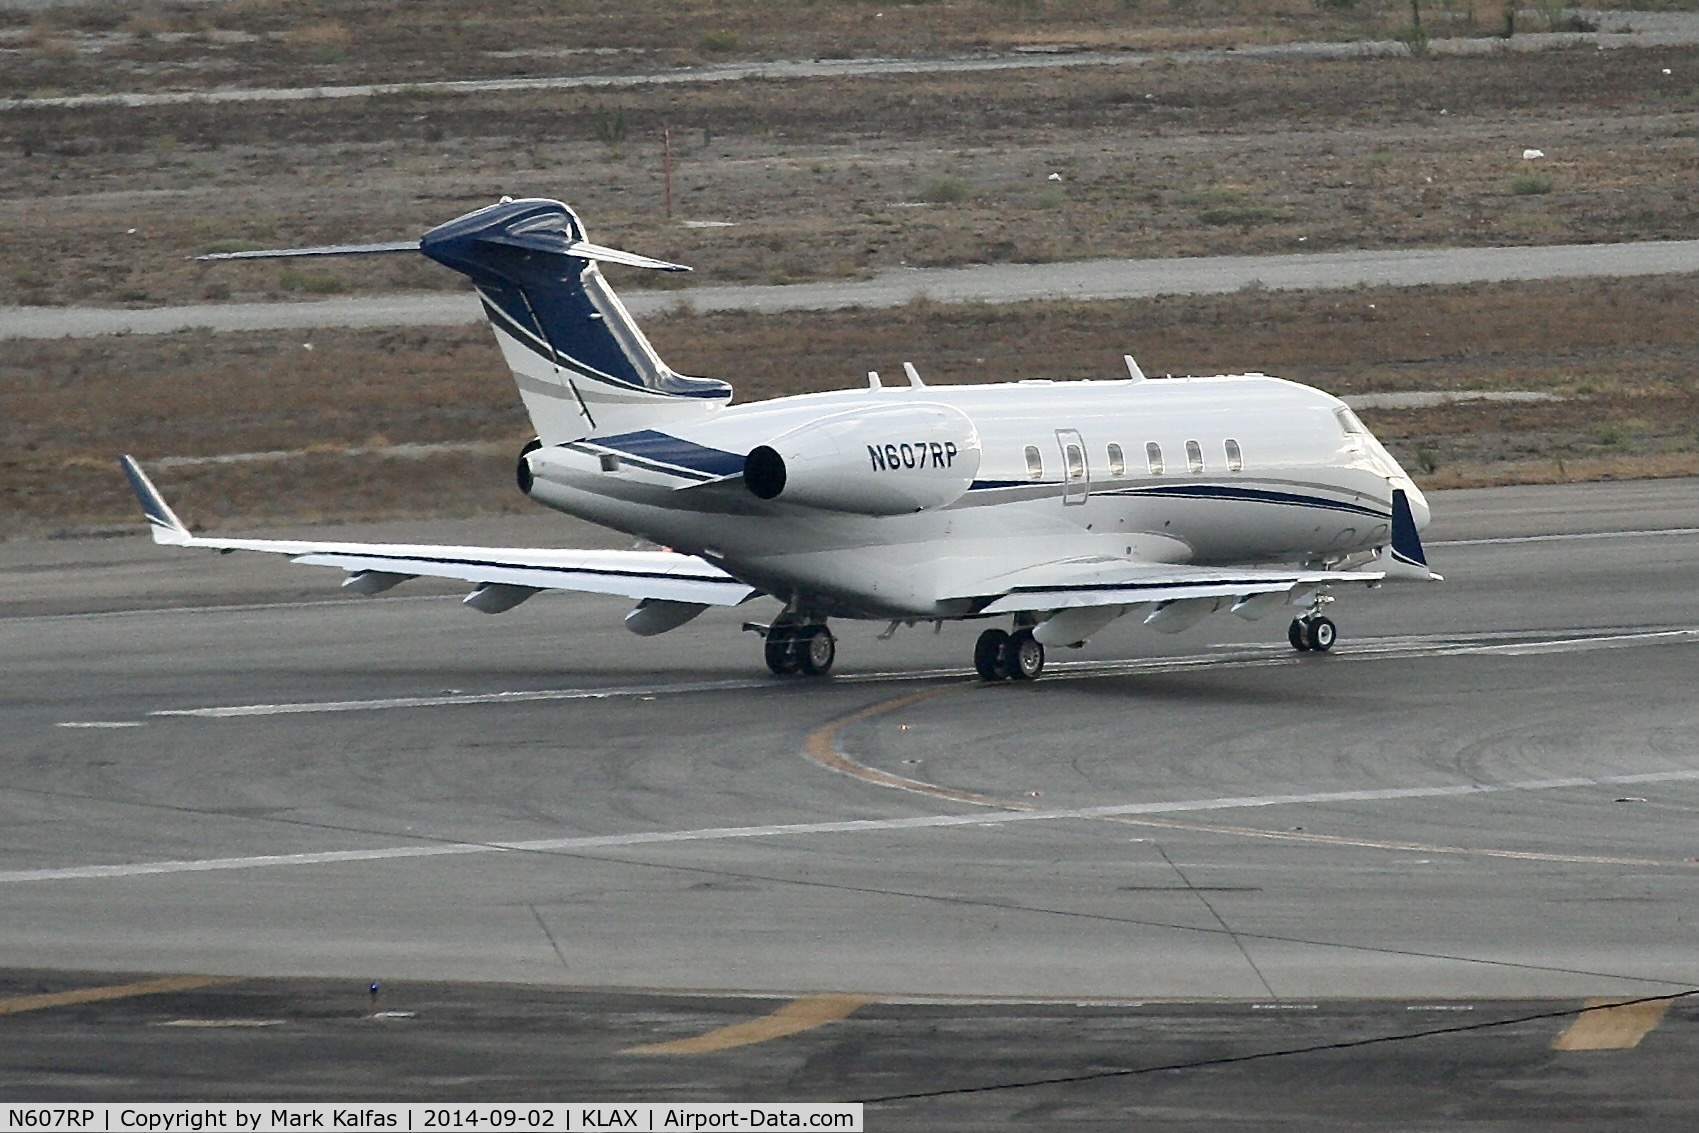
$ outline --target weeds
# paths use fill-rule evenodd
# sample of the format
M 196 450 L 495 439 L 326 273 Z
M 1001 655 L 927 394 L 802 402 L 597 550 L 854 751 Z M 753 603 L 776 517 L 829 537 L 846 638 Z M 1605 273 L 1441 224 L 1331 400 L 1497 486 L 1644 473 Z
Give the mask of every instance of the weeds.
M 340 20 L 318 20 L 294 27 L 285 34 L 285 42 L 294 47 L 306 49 L 339 47 L 346 48 L 351 38 L 349 30 Z
M 918 198 L 927 204 L 951 204 L 966 202 L 972 194 L 968 183 L 960 177 L 946 175 L 935 178 L 923 185 Z
M 298 292 L 314 295 L 331 295 L 344 293 L 350 289 L 346 281 L 332 273 L 321 271 L 316 272 L 287 269 L 279 274 L 278 283 L 279 289 L 286 292 Z
M 1249 226 L 1289 219 L 1289 215 L 1285 210 L 1259 205 L 1229 206 L 1210 208 L 1199 211 L 1197 217 L 1200 223 L 1212 226 Z
M 261 249 L 264 245 L 253 241 L 239 238 L 228 238 L 213 241 L 202 247 L 199 254 L 205 255 L 220 254 L 226 254 Z
M 1518 174 L 1511 182 L 1511 190 L 1514 195 L 1521 196 L 1543 195 L 1551 193 L 1555 186 L 1554 179 L 1548 174 L 1533 172 Z
M 594 139 L 606 146 L 613 147 L 625 141 L 628 133 L 628 124 L 625 110 L 620 107 L 597 107 L 593 114 L 591 126 Z

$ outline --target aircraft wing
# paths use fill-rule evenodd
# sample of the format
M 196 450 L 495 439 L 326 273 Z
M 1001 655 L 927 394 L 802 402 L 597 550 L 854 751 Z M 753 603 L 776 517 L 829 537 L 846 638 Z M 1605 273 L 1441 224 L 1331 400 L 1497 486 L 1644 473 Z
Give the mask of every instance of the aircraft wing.
M 734 606 L 759 593 L 702 559 L 673 552 L 510 548 L 329 542 L 325 541 L 210 538 L 193 535 L 166 503 L 156 487 L 131 457 L 123 456 L 120 461 L 150 523 L 155 543 L 223 551 L 249 551 L 289 555 L 297 563 L 340 567 L 351 575 L 343 585 L 361 594 L 374 594 L 413 577 L 448 578 L 476 584 L 466 603 L 486 612 L 500 612 L 544 589 L 562 589 L 681 604 Z
M 989 614 L 1054 610 L 1079 607 L 1171 602 L 1199 598 L 1247 598 L 1264 594 L 1281 594 L 1337 583 L 1376 584 L 1387 576 L 1381 571 L 1337 571 L 1263 567 L 1221 568 L 1174 564 L 1159 564 L 1112 558 L 1061 559 L 988 580 L 980 593 L 955 595 L 987 601 L 979 612 Z

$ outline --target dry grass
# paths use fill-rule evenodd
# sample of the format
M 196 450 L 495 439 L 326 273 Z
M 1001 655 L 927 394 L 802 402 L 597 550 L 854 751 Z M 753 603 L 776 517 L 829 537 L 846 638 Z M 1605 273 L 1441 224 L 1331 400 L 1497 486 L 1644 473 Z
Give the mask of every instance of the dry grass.
M 800 315 L 680 314 L 647 322 L 659 351 L 682 370 L 733 378 L 740 401 L 862 384 L 867 368 L 893 372 L 912 359 L 930 383 L 1120 376 L 1119 354 L 1132 351 L 1152 374 L 1262 369 L 1343 394 L 1415 389 L 1531 389 L 1561 394 L 1566 400 L 1533 404 L 1469 403 L 1418 410 L 1365 412 L 1364 417 L 1409 468 L 1433 467 L 1423 481 L 1434 486 L 1690 474 L 1699 455 L 1699 321 L 1691 318 L 1692 277 L 1479 287 L 1310 293 L 1246 292 L 1226 296 L 1129 302 L 950 306 L 923 302 L 892 311 Z M 112 461 L 123 450 L 145 458 L 314 448 L 315 456 L 262 464 L 160 468 L 159 480 L 188 516 L 210 525 L 506 511 L 530 507 L 512 488 L 511 459 L 530 431 L 485 327 L 316 333 L 310 352 L 295 334 L 212 335 L 208 333 L 11 344 L 0 360 L 0 517 L 10 530 L 36 533 L 132 524 L 134 507 Z M 443 441 L 486 441 L 495 450 L 411 459 L 341 456 L 349 447 Z
M 903 265 L 1699 236 L 1699 158 L 1693 121 L 1699 49 L 1450 58 L 1188 64 L 1171 60 L 1108 68 L 462 96 L 423 94 L 303 103 L 0 111 L 0 286 L 13 303 L 154 304 L 459 287 L 459 279 L 413 257 L 306 270 L 270 264 L 194 264 L 186 255 L 217 248 L 396 239 L 505 193 L 568 198 L 604 241 L 699 266 L 698 283 L 866 276 Z M 927 304 L 881 314 L 676 316 L 650 328 L 680 367 L 736 377 L 743 399 L 843 385 L 912 357 L 932 380 L 1113 375 L 1128 349 L 1152 372 L 1264 368 L 1341 392 L 1434 388 L 1544 388 L 1572 399 L 1546 406 L 1481 405 L 1368 415 L 1402 458 L 1440 481 L 1685 470 L 1695 448 L 1693 279 L 1409 292 L 1235 296 L 1142 303 L 953 308 Z M 554 9 L 527 1 L 308 4 L 305 0 L 241 0 L 214 6 L 98 1 L 33 15 L 0 11 L 14 35 L 0 94 L 636 71 L 727 59 L 946 54 L 1025 47 L 1136 49 L 1382 35 L 1408 12 L 1403 0 L 1364 0 L 1350 13 L 1304 1 L 943 0 L 903 5 L 854 0 L 645 0 Z M 472 454 L 406 463 L 334 455 L 369 440 L 522 442 L 526 423 L 483 329 L 411 331 L 292 334 L 9 343 L 0 355 L 0 519 L 36 532 L 134 522 L 112 454 L 185 455 L 322 446 L 316 460 L 170 470 L 161 477 L 191 513 L 218 523 L 518 508 L 507 457 Z M 736 222 L 734 228 L 688 229 L 662 216 L 659 136 L 672 126 L 678 216 Z M 1551 192 L 1516 194 L 1525 146 L 1544 148 Z M 610 143 L 598 125 L 617 118 L 623 135 Z
M 339 20 L 321 19 L 307 22 L 291 28 L 283 36 L 283 41 L 293 47 L 312 48 L 343 46 L 349 43 L 352 37 L 347 25 Z
M 1510 461 L 1491 464 L 1474 462 L 1457 464 L 1422 478 L 1423 486 L 1432 489 L 1489 487 L 1510 484 L 1551 484 L 1619 480 L 1651 479 L 1699 476 L 1699 451 L 1681 453 L 1601 456 L 1562 460 L 1558 459 Z
M 0 114 L 0 153 L 10 147 L 13 196 L 0 203 L 0 276 L 21 303 L 148 303 L 289 297 L 291 276 L 272 263 L 199 265 L 185 256 L 215 247 L 395 239 L 504 194 L 562 196 L 580 209 L 599 238 L 699 266 L 698 283 L 860 276 L 901 266 L 1043 261 L 1099 255 L 1189 255 L 1435 245 L 1582 242 L 1699 236 L 1699 169 L 1689 85 L 1641 82 L 1641 70 L 1699 71 L 1699 49 L 1633 53 L 1565 53 L 1485 59 L 1348 61 L 1147 69 L 714 85 L 629 91 L 381 98 L 285 105 L 17 111 Z M 341 284 L 358 293 L 459 284 L 421 261 L 388 260 L 336 270 Z M 687 229 L 664 218 L 659 174 L 661 125 L 671 122 L 677 216 L 735 222 L 734 228 Z M 1513 189 L 1529 141 L 1546 147 L 1551 193 L 1518 197 Z M 612 115 L 625 125 L 617 147 L 597 140 L 597 125 Z
M 902 4 L 871 0 L 626 0 L 620 3 L 542 5 L 526 0 L 416 0 L 401 6 L 382 0 L 340 0 L 332 20 L 315 0 L 237 0 L 210 8 L 164 0 L 98 0 L 53 11 L 50 16 L 57 36 L 99 48 L 84 60 L 28 52 L 10 65 L 0 84 L 19 93 L 46 87 L 72 92 L 115 89 L 190 89 L 227 83 L 272 85 L 601 72 L 735 60 L 931 56 L 1029 49 L 1163 51 L 1316 40 L 1391 39 L 1410 22 L 1407 0 L 1360 0 L 1349 6 L 1294 0 L 942 0 Z M 1430 6 L 1423 24 L 1430 37 L 1490 34 L 1502 26 L 1498 7 Z M 327 51 L 345 41 L 305 43 L 292 39 L 308 27 L 338 24 L 357 32 L 362 48 L 357 56 Z M 245 38 L 194 51 L 158 31 L 195 31 L 210 21 Z M 27 9 L 0 10 L 0 28 L 32 19 Z M 1603 0 L 1597 7 L 1646 7 L 1649 0 Z M 113 41 L 113 30 L 132 33 Z

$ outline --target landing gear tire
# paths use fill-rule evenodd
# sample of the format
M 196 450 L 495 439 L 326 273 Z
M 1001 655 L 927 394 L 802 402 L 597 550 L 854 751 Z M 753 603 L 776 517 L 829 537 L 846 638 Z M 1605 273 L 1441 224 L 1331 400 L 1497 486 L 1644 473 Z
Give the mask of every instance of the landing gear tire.
M 1332 620 L 1323 615 L 1309 620 L 1305 629 L 1305 640 L 1310 650 L 1324 653 L 1330 651 L 1336 641 L 1337 627 Z
M 1329 652 L 1337 641 L 1337 628 L 1334 622 L 1325 616 L 1316 615 L 1294 619 L 1289 628 L 1289 640 L 1293 648 L 1301 652 Z
M 1045 655 L 1044 646 L 1037 641 L 1030 630 L 1022 629 L 1009 638 L 1004 650 L 1004 668 L 1009 678 L 1019 680 L 1032 680 L 1037 678 L 1043 670 Z
M 835 639 L 825 625 L 815 625 L 804 629 L 793 639 L 792 650 L 801 673 L 811 676 L 823 676 L 830 670 L 835 660 Z
M 990 682 L 1004 680 L 1008 674 L 1004 662 L 1011 636 L 1002 629 L 988 629 L 981 634 L 976 642 L 974 653 L 975 669 L 983 680 Z
M 800 670 L 799 644 L 792 629 L 776 624 L 769 629 L 765 639 L 764 654 L 766 663 L 771 672 L 780 676 L 793 675 Z

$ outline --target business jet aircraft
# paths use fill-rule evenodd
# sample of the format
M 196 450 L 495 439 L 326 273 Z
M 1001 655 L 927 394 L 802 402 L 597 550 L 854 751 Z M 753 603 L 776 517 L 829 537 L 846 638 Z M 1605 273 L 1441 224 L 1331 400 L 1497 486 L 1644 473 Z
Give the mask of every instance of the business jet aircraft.
M 518 487 L 539 503 L 651 541 L 671 551 L 542 550 L 214 538 L 192 535 L 131 457 L 122 464 L 162 545 L 286 554 L 301 563 L 342 567 L 349 591 L 370 595 L 423 575 L 474 583 L 465 604 L 487 613 L 504 612 L 545 588 L 622 595 L 637 601 L 625 624 L 642 637 L 678 628 L 711 605 L 734 606 L 766 594 L 784 603 L 772 624 L 747 626 L 765 636 L 765 661 L 774 674 L 826 674 L 836 655 L 828 618 L 889 620 L 891 628 L 923 621 L 1007 619 L 977 637 L 973 665 L 987 681 L 1038 677 L 1048 647 L 1074 646 L 1128 613 L 1160 632 L 1177 633 L 1222 608 L 1249 620 L 1289 608 L 1291 646 L 1326 653 L 1337 631 L 1324 612 L 1334 586 L 1432 578 L 1417 534 L 1430 514 L 1420 491 L 1345 404 L 1322 391 L 1260 374 L 1148 380 L 1129 356 L 1123 379 L 928 387 L 906 362 L 906 384 L 888 387 L 870 372 L 867 387 L 733 406 L 728 383 L 678 374 L 663 362 L 598 270 L 600 261 L 674 272 L 688 268 L 590 243 L 575 212 L 555 200 L 503 200 L 432 229 L 417 242 L 225 254 L 222 258 L 416 251 L 471 278 L 537 433 L 518 458 Z

